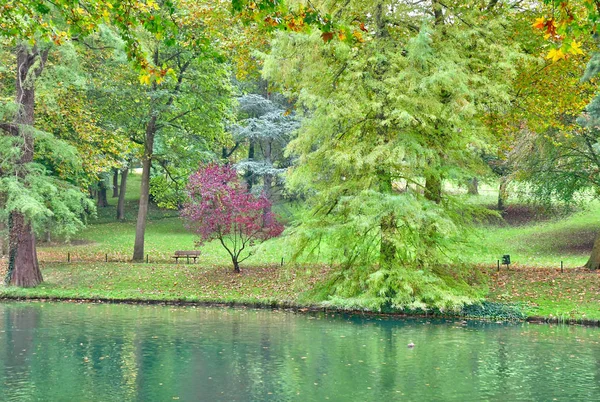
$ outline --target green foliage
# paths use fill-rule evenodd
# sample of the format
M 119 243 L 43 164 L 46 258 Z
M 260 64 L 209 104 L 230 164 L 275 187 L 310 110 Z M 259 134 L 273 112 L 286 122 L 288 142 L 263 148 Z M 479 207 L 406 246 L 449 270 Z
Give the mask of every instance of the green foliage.
M 166 177 L 161 175 L 152 177 L 150 181 L 150 193 L 153 200 L 157 205 L 160 208 L 175 210 L 179 209 L 183 204 L 185 197 L 182 189 L 179 190 L 171 185 Z
M 346 299 L 353 306 L 371 308 L 421 308 L 435 306 L 441 309 L 455 309 L 477 298 L 457 271 L 452 282 L 438 272 L 453 261 L 464 237 L 465 224 L 478 214 L 477 209 L 464 206 L 460 200 L 446 195 L 439 199 L 434 191 L 440 191 L 443 180 L 461 181 L 481 169 L 481 160 L 472 150 L 485 144 L 489 134 L 482 118 L 487 112 L 504 110 L 508 105 L 510 80 L 516 72 L 514 63 L 522 57 L 518 47 L 509 41 L 505 24 L 515 14 L 504 9 L 491 10 L 455 3 L 444 5 L 441 19 L 433 21 L 429 17 L 432 7 L 443 7 L 437 3 L 399 4 L 382 1 L 368 3 L 356 1 L 334 11 L 350 20 L 354 9 L 367 16 L 369 35 L 361 46 L 353 47 L 345 43 L 322 44 L 318 34 L 279 34 L 273 44 L 273 50 L 265 60 L 265 77 L 277 82 L 298 100 L 306 115 L 303 124 L 287 151 L 299 160 L 288 178 L 291 190 L 304 195 L 312 209 L 295 231 L 300 251 L 318 251 L 323 241 L 331 246 L 341 264 L 340 273 L 330 285 L 328 294 L 335 300 Z
M 486 301 L 478 303 L 463 307 L 459 315 L 469 318 L 476 318 L 493 319 L 514 321 L 519 320 L 523 320 L 528 317 L 525 311 L 528 308 L 521 303 L 508 303 L 510 304 Z
M 4 174 L 0 178 L 0 196 L 5 200 L 0 206 L 0 219 L 7 220 L 10 211 L 18 211 L 25 215 L 28 220 L 32 222 L 35 230 L 40 233 L 49 230 L 53 233 L 69 237 L 84 227 L 87 217 L 95 213 L 95 206 L 77 186 L 59 178 L 52 172 L 57 165 L 47 162 L 51 160 L 62 165 L 67 165 L 76 170 L 81 168 L 80 161 L 76 155 L 74 148 L 47 133 L 36 131 L 35 136 L 39 150 L 43 154 L 37 154 L 34 162 L 23 165 L 17 165 L 13 162 L 20 158 L 22 141 L 18 138 L 6 136 L 0 136 L 0 168 Z M 25 171 L 23 175 L 18 175 L 14 172 L 17 167 Z

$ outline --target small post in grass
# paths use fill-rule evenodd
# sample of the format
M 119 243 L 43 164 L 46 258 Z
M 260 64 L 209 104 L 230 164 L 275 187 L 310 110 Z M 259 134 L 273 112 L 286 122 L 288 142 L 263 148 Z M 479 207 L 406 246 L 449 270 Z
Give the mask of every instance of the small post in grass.
M 68 252 L 67 255 L 67 262 L 70 263 L 70 252 Z
M 281 265 L 283 268 L 284 263 L 284 259 L 282 256 L 281 261 Z
M 510 255 L 507 254 L 502 256 L 502 264 L 505 265 L 506 265 L 507 269 L 508 270 L 511 263 Z
M 150 255 L 146 254 L 146 263 L 150 262 L 149 261 L 149 256 Z
M 108 262 L 108 256 L 106 252 L 105 257 L 105 262 Z
M 561 259 L 561 273 L 563 273 L 564 272 L 563 267 L 563 262 Z
M 499 273 L 500 269 L 500 260 L 497 260 L 497 270 Z

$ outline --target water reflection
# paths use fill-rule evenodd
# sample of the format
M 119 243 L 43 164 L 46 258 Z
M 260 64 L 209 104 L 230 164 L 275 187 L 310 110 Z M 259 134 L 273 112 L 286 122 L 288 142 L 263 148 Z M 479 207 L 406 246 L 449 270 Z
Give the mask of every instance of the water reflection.
M 599 400 L 600 331 L 595 328 L 449 321 L 368 319 L 357 317 L 308 316 L 276 311 L 145 306 L 7 303 L 0 306 L 0 400 L 92 400 L 96 401 L 135 400 L 221 400 L 225 401 L 288 400 L 554 400 Z M 415 348 L 407 348 L 408 342 L 415 342 Z

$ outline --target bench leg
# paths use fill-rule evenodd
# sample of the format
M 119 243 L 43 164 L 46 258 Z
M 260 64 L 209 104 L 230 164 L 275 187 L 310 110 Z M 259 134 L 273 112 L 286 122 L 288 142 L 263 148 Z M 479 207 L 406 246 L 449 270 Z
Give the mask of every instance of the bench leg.
M 178 263 L 178 257 L 175 257 L 176 263 L 177 265 Z

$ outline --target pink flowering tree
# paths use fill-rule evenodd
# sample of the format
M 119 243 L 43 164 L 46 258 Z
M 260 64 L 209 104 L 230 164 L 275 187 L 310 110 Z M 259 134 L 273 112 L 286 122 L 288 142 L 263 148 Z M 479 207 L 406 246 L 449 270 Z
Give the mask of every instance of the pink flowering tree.
M 252 246 L 264 240 L 278 236 L 282 233 L 283 227 L 272 214 L 270 201 L 264 196 L 256 196 L 248 192 L 246 186 L 241 183 L 235 170 L 231 167 L 212 163 L 201 166 L 198 171 L 190 176 L 187 188 L 188 199 L 184 205 L 181 215 L 186 221 L 189 228 L 199 235 L 200 239 L 196 244 L 201 245 L 207 241 L 218 239 L 231 257 L 235 273 L 240 273 L 239 264 L 252 255 Z

